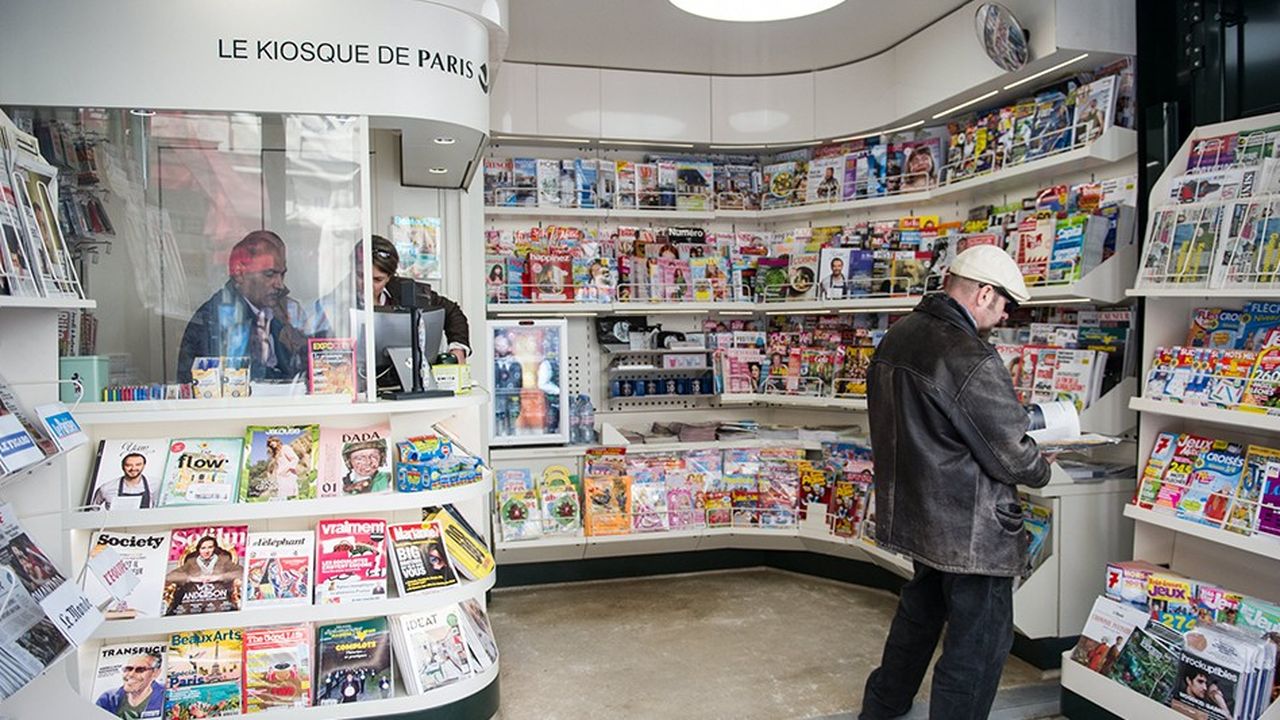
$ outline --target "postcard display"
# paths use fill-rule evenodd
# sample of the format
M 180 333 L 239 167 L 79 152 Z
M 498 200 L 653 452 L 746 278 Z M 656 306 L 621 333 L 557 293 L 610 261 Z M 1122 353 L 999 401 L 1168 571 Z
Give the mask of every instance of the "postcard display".
M 1082 131 L 1079 145 L 1058 131 L 1061 148 L 1028 147 L 1004 133 L 1014 147 L 984 151 L 1012 162 L 1043 162 L 1043 170 L 974 165 L 954 189 L 916 177 L 898 178 L 896 192 L 867 184 L 878 161 L 893 167 L 926 167 L 924 160 L 862 158 L 852 171 L 840 172 L 857 149 L 809 162 L 736 156 L 710 167 L 694 160 L 645 158 L 637 151 L 609 151 L 587 162 L 561 146 L 497 146 L 488 160 L 494 195 L 486 198 L 486 228 L 498 244 L 486 246 L 487 368 L 492 374 L 491 458 L 498 484 L 494 497 L 496 557 L 503 565 L 745 547 L 811 551 L 862 560 L 909 577 L 911 562 L 864 541 L 865 517 L 842 519 L 842 535 L 833 527 L 838 508 L 787 519 L 785 511 L 758 511 L 756 523 L 734 524 L 731 491 L 726 493 L 724 526 L 710 524 L 711 504 L 688 513 L 677 509 L 702 499 L 699 489 L 660 492 L 641 477 L 624 487 L 586 486 L 591 449 L 627 445 L 626 458 L 665 478 L 700 476 L 688 452 L 680 466 L 656 469 L 669 455 L 659 448 L 628 443 L 616 429 L 648 430 L 652 424 L 752 421 L 829 431 L 857 424 L 865 435 L 865 401 L 853 378 L 840 379 L 848 393 L 811 397 L 806 386 L 781 377 L 764 377 L 745 390 L 717 384 L 727 355 L 710 346 L 716 324 L 753 321 L 763 327 L 770 318 L 807 312 L 848 319 L 888 310 L 900 315 L 914 305 L 919 293 L 885 297 L 854 278 L 873 274 L 871 252 L 800 247 L 825 232 L 909 217 L 964 224 L 964 209 L 1014 204 L 1027 197 L 1051 204 L 1071 186 L 1133 176 L 1136 133 L 1110 115 Z M 1045 559 L 1015 595 L 1015 627 L 1031 640 L 1073 636 L 1087 618 L 1094 593 L 1069 579 L 1070 568 L 1102 564 L 1131 543 L 1121 511 L 1136 485 L 1131 476 L 1075 487 L 1057 467 L 1053 486 L 1027 495 L 1028 505 L 1051 511 L 1054 529 L 1043 538 Z M 1036 300 L 1125 304 L 1138 253 L 1130 243 L 1069 282 L 1037 289 Z M 700 437 L 695 447 L 729 458 L 762 448 L 799 453 L 799 461 L 820 464 L 818 435 L 773 441 L 764 433 L 744 443 Z M 1127 404 L 1136 384 L 1129 378 L 1085 412 L 1085 429 L 1117 436 L 1133 431 Z M 753 265 L 756 293 L 730 258 L 765 234 L 796 245 L 790 263 Z M 591 497 L 610 499 L 623 517 L 612 529 L 589 518 Z M 812 358 L 800 353 L 773 359 L 769 368 L 812 366 Z M 937 152 L 935 169 L 949 164 L 945 136 L 919 141 Z M 662 232 L 673 248 L 656 241 L 653 254 L 628 251 Z M 1055 168 L 1053 156 L 1093 153 L 1089 160 Z M 903 266 L 925 267 L 917 252 L 896 251 Z M 998 242 L 994 235 L 967 231 L 965 243 Z M 1042 265 L 1051 265 L 1054 229 L 1051 222 Z M 845 505 L 865 509 L 868 500 L 854 489 Z M 1006 244 L 1020 242 L 1019 228 L 1007 224 Z M 676 455 L 687 453 L 673 438 L 661 444 Z M 740 491 L 762 505 L 766 489 Z M 730 254 L 710 249 L 734 235 Z M 929 230 L 902 226 L 904 237 Z M 567 443 L 562 456 L 544 445 Z M 1117 447 L 1131 464 L 1132 446 Z M 845 281 L 833 279 L 833 268 L 843 268 Z M 701 526 L 686 517 L 704 513 Z
M 1124 557 L 1168 567 L 1167 573 L 1186 578 L 1196 587 L 1216 587 L 1273 603 L 1280 599 L 1280 510 L 1280 454 L 1280 426 L 1273 356 L 1278 338 L 1271 336 L 1280 304 L 1280 286 L 1266 264 L 1275 265 L 1271 206 L 1278 196 L 1266 176 L 1279 161 L 1280 113 L 1195 128 L 1151 190 L 1148 227 L 1134 293 L 1146 297 L 1142 354 L 1142 395 L 1132 401 L 1141 418 L 1138 438 L 1140 485 L 1124 514 L 1135 522 L 1133 548 Z M 1127 688 L 1080 665 L 1064 661 L 1063 686 L 1071 693 L 1122 717 L 1184 716 L 1143 696 L 1141 687 Z M 1251 703 L 1250 716 L 1276 697 L 1246 698 L 1242 690 L 1230 703 L 1239 714 Z M 1280 616 L 1240 607 L 1251 623 L 1264 615 L 1277 624 Z M 1179 684 L 1166 702 L 1178 706 L 1181 688 Z M 1272 703 L 1263 717 L 1276 717 L 1280 707 Z M 1182 591 L 1171 581 L 1167 597 Z M 1208 717 L 1219 717 L 1215 709 L 1207 708 Z

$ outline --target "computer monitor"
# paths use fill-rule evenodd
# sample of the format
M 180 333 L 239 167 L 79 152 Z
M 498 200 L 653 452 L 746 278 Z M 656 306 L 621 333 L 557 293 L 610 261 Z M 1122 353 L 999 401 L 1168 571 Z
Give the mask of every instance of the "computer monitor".
M 419 311 L 419 327 L 416 336 L 412 323 L 413 311 L 405 308 L 374 308 L 374 323 L 375 361 L 379 387 L 388 388 L 398 387 L 403 391 L 414 389 L 412 352 L 416 338 L 421 352 L 423 378 L 422 387 L 431 386 L 428 365 L 438 353 L 443 335 L 444 310 L 440 308 Z

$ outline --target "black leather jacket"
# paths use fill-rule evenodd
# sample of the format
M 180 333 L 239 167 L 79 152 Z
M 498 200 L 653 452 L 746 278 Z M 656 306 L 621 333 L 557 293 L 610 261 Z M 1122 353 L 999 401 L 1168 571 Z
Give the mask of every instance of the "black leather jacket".
M 1025 434 L 1029 419 L 1016 398 L 1011 379 L 992 346 L 980 337 L 963 307 L 943 293 L 927 295 L 910 315 L 894 325 L 880 343 L 868 370 L 869 423 L 875 466 L 877 542 L 940 571 L 1006 577 L 1020 576 L 1025 566 L 1027 543 L 1015 485 L 1041 487 L 1050 480 L 1050 469 L 1034 441 Z

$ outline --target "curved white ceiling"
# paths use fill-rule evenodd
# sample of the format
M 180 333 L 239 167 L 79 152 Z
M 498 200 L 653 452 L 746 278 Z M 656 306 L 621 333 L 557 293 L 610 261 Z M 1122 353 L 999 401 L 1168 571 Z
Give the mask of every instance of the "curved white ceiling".
M 793 73 L 841 65 L 882 52 L 965 4 L 964 0 L 848 0 L 835 8 L 802 18 L 766 23 L 735 23 L 698 18 L 678 9 L 666 0 L 516 0 L 510 3 L 509 43 L 505 59 L 514 62 L 723 75 L 755 75 Z

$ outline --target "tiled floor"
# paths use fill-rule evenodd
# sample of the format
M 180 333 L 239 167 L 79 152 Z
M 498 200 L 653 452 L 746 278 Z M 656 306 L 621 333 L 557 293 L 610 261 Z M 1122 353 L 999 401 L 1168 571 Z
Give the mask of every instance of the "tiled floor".
M 757 719 L 847 717 L 859 707 L 864 679 L 877 663 L 896 601 L 892 594 L 774 570 L 753 570 L 503 590 L 494 593 L 489 609 L 502 653 L 502 720 L 564 720 L 616 718 Z M 1005 667 L 1002 688 L 1042 684 L 1040 671 L 1013 657 Z M 928 677 L 920 697 L 927 699 Z

